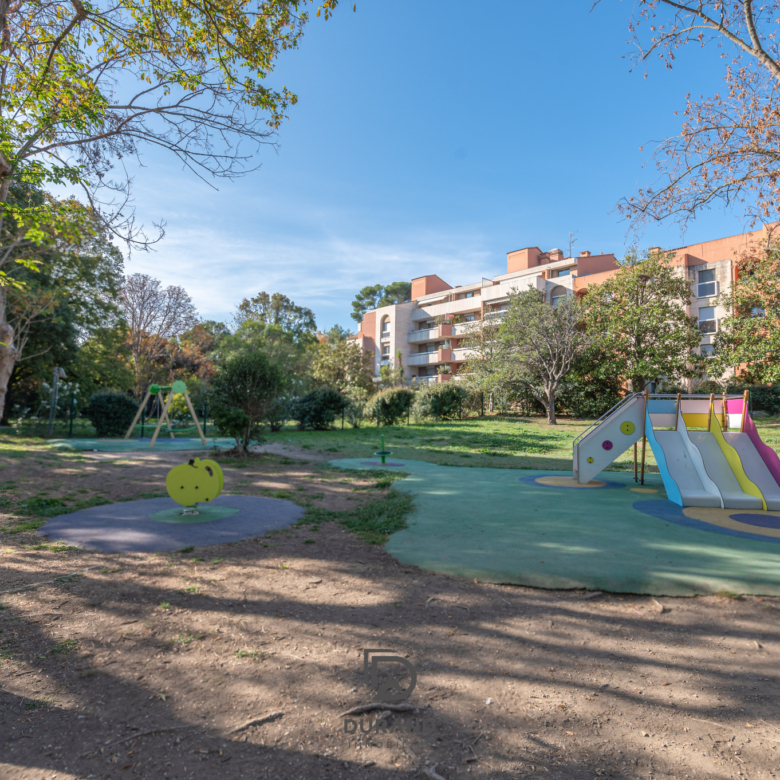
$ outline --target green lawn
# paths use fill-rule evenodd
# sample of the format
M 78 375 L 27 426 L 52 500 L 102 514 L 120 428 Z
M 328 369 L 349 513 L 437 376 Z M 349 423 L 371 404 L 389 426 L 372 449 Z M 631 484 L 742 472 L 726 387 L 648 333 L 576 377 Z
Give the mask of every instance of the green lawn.
M 393 458 L 407 458 L 440 464 L 479 467 L 572 470 L 572 441 L 592 423 L 587 420 L 559 419 L 558 426 L 549 426 L 542 418 L 486 417 L 459 421 L 376 427 L 368 426 L 356 429 L 338 427 L 329 431 L 299 431 L 293 426 L 287 426 L 280 432 L 267 434 L 267 441 L 285 443 L 327 454 L 332 452 L 334 458 L 369 458 L 381 448 L 380 434 L 384 434 L 387 449 L 393 452 Z M 780 452 L 780 418 L 758 418 L 755 423 L 764 441 Z M 629 450 L 618 458 L 608 470 L 625 471 L 633 469 L 633 451 Z M 646 471 L 659 471 L 649 445 L 646 454 Z
M 333 453 L 334 458 L 370 458 L 381 446 L 380 436 L 384 434 L 387 449 L 393 452 L 393 458 L 407 458 L 440 464 L 479 467 L 572 470 L 572 440 L 589 425 L 590 421 L 562 419 L 557 426 L 550 426 L 541 418 L 499 417 L 484 417 L 458 421 L 377 427 L 369 426 L 356 429 L 338 427 L 329 431 L 298 431 L 295 427 L 287 426 L 280 432 L 267 434 L 267 442 L 285 443 L 326 454 Z M 624 471 L 633 468 L 633 454 L 629 452 L 618 458 L 612 469 Z M 646 462 L 651 470 L 657 470 L 649 447 Z

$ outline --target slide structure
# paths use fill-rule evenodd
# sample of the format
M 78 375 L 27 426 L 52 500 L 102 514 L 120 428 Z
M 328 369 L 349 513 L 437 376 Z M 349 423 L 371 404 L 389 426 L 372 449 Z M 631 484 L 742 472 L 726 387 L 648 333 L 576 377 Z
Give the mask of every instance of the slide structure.
M 749 414 L 746 396 L 716 398 L 703 395 L 665 395 L 635 394 L 626 397 L 576 439 L 573 448 L 574 477 L 581 484 L 587 484 L 620 455 L 645 437 L 656 459 L 669 499 L 680 506 L 696 506 L 733 509 L 780 510 L 780 456 L 762 441 Z

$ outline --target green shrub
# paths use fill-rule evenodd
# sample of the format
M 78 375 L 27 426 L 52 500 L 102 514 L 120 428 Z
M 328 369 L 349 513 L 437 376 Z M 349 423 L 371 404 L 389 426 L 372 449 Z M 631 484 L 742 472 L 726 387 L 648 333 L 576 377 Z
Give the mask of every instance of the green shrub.
M 723 385 L 715 380 L 709 379 L 700 383 L 693 388 L 693 392 L 699 394 L 709 394 L 722 395 L 724 391 Z
M 741 394 L 746 390 L 750 390 L 750 402 L 749 407 L 751 411 L 761 411 L 773 416 L 780 414 L 780 386 L 774 385 L 757 385 L 729 384 L 726 389 L 727 394 Z
M 450 381 L 446 383 L 425 386 L 416 393 L 411 411 L 417 421 L 427 418 L 442 419 L 455 419 L 460 417 L 462 410 L 468 399 L 468 392 L 455 381 Z
M 369 393 L 365 388 L 359 387 L 349 387 L 344 390 L 344 395 L 347 403 L 345 409 L 345 418 L 349 425 L 354 428 L 359 428 L 366 419 L 370 410 Z
M 215 378 L 209 397 L 210 412 L 220 433 L 235 438 L 237 451 L 245 452 L 250 443 L 262 440 L 262 428 L 281 393 L 283 385 L 283 372 L 279 365 L 272 363 L 264 353 L 257 351 L 249 354 L 237 356 L 226 361 Z
M 130 395 L 118 392 L 106 391 L 94 394 L 83 413 L 96 429 L 98 437 L 119 436 L 124 435 L 132 422 L 138 408 L 138 404 Z
M 340 416 L 347 406 L 347 400 L 335 387 L 323 386 L 313 390 L 292 402 L 290 409 L 290 417 L 298 421 L 299 428 L 303 430 L 310 428 L 317 430 L 326 430 L 332 425 L 336 418 Z
M 576 418 L 591 419 L 596 419 L 600 417 L 621 400 L 623 396 L 619 382 L 609 382 L 588 377 L 574 377 L 573 381 L 567 382 L 558 392 L 556 396 L 556 406 L 558 414 L 565 414 Z
M 381 392 L 371 399 L 368 405 L 367 415 L 375 421 L 379 418 L 380 425 L 395 425 L 399 420 L 403 420 L 408 415 L 415 397 L 415 392 L 406 388 L 391 388 Z
M 282 427 L 288 416 L 290 403 L 288 399 L 284 398 L 280 398 L 270 405 L 267 416 L 268 423 L 272 432 L 278 432 Z
M 250 425 L 250 419 L 248 414 L 242 410 L 235 407 L 224 405 L 215 405 L 211 412 L 213 422 L 221 436 L 226 436 L 235 438 L 238 440 L 242 437 L 243 433 Z M 259 440 L 258 436 L 255 440 Z

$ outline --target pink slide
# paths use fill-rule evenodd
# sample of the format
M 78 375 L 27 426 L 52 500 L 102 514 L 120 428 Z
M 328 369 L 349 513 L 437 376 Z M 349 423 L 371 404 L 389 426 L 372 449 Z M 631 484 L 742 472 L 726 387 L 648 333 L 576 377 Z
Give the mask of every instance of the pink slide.
M 762 441 L 753 421 L 747 410 L 745 410 L 744 431 L 751 441 L 764 462 L 767 468 L 780 487 L 780 458 L 774 450 Z M 726 410 L 728 414 L 742 415 L 744 403 L 743 399 L 732 399 L 726 401 Z

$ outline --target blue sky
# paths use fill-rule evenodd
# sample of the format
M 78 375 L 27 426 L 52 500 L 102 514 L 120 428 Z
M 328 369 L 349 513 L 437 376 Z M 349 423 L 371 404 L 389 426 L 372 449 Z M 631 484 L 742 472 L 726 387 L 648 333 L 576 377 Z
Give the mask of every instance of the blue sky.
M 646 166 L 653 141 L 678 132 L 686 92 L 709 94 L 720 89 L 721 69 L 715 53 L 692 48 L 682 54 L 673 72 L 654 61 L 646 78 L 626 60 L 630 3 L 605 0 L 591 12 L 591 0 L 561 0 L 548 3 L 508 0 L 479 5 L 465 0 L 359 0 L 356 14 L 348 2 L 328 21 L 312 19 L 299 49 L 284 56 L 271 80 L 292 88 L 300 97 L 279 134 L 279 149 L 265 148 L 257 158 L 262 167 L 242 180 L 206 185 L 161 152 L 145 152 L 134 182 L 138 213 L 143 222 L 166 220 L 168 234 L 153 253 L 133 253 L 126 265 L 127 272 L 143 272 L 188 289 L 203 317 L 227 321 L 239 301 L 260 291 L 280 292 L 313 309 L 322 330 L 336 323 L 351 328 L 350 302 L 360 287 L 436 273 L 454 286 L 506 271 L 506 252 L 529 245 L 568 250 L 568 233 L 577 231 L 575 249 L 622 254 L 634 240 L 615 208 L 620 197 L 655 179 L 654 168 Z M 684 237 L 676 224 L 647 228 L 638 244 L 672 247 L 742 232 L 742 220 L 713 210 L 690 225 Z

